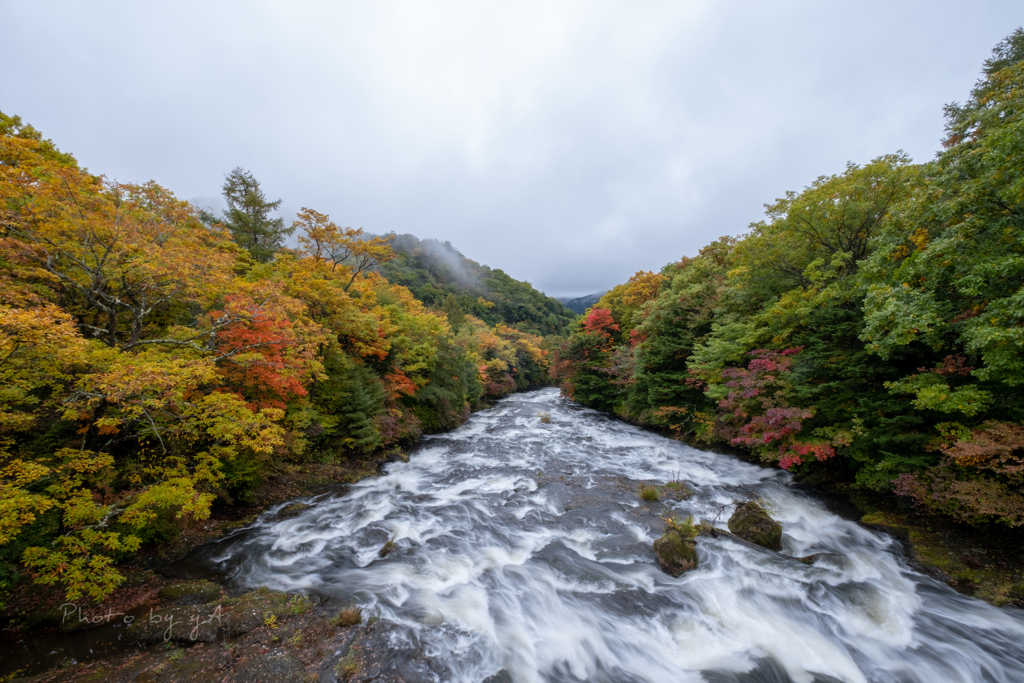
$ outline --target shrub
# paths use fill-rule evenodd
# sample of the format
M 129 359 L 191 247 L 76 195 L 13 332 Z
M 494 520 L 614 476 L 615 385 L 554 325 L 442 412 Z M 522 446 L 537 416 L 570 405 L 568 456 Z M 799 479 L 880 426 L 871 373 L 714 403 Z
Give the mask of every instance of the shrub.
M 333 620 L 334 625 L 341 627 L 347 627 L 359 624 L 362 620 L 361 608 L 354 606 L 343 609 Z

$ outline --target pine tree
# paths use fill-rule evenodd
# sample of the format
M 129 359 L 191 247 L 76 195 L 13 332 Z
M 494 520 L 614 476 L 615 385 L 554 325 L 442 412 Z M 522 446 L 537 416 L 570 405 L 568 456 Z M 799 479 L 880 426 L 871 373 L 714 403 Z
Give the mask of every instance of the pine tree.
M 286 228 L 282 217 L 271 218 L 270 213 L 278 209 L 282 200 L 268 201 L 258 182 L 250 171 L 237 167 L 227 175 L 222 189 L 228 208 L 223 217 L 223 222 L 231 231 L 237 243 L 249 251 L 255 261 L 268 262 L 275 252 L 283 246 L 283 237 L 294 232 L 294 227 Z
M 368 452 L 381 445 L 381 437 L 372 419 L 384 411 L 385 392 L 375 374 L 368 368 L 357 363 L 343 353 L 332 351 L 324 358 L 324 369 L 329 378 L 317 385 L 316 406 L 336 420 L 336 427 L 330 431 L 336 442 L 344 448 L 359 452 Z
M 454 333 L 465 323 L 465 313 L 454 294 L 449 293 L 445 299 L 441 309 L 446 313 L 449 325 Z

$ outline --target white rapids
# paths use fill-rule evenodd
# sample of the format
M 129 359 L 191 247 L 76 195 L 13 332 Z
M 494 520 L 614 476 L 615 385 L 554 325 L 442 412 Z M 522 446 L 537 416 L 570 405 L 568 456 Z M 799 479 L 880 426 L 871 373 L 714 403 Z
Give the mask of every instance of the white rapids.
M 310 593 L 357 604 L 390 628 L 390 643 L 423 652 L 437 663 L 434 679 L 478 683 L 488 678 L 516 681 L 667 681 L 828 683 L 832 682 L 1017 683 L 1024 681 L 1024 613 L 965 597 L 909 568 L 891 538 L 830 513 L 820 501 L 793 485 L 788 473 L 747 464 L 733 457 L 704 452 L 583 409 L 549 389 L 511 396 L 454 431 L 425 439 L 407 461 L 389 464 L 385 474 L 306 501 L 312 505 L 296 517 L 280 520 L 272 510 L 243 532 L 226 538 L 215 548 L 213 560 L 236 584 Z M 675 579 L 659 570 L 651 549 L 666 514 L 710 520 L 723 529 L 736 503 L 754 494 L 764 500 L 784 530 L 781 554 L 722 537 L 698 539 L 699 568 Z M 687 481 L 697 494 L 685 501 L 651 505 L 638 499 L 638 481 Z M 794 558 L 827 552 L 810 566 Z M 389 539 L 395 548 L 383 559 L 378 552 Z M 542 409 L 552 414 L 548 425 L 536 416 Z

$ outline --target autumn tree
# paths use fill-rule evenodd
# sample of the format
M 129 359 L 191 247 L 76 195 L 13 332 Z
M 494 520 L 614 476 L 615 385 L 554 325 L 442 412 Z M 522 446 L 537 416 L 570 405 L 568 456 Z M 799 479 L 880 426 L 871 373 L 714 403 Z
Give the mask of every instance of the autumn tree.
M 303 207 L 291 229 L 301 228 L 302 232 L 299 238 L 301 254 L 329 267 L 333 273 L 341 266 L 349 275 L 343 288 L 346 292 L 359 275 L 393 258 L 394 254 L 387 239 L 382 237 L 366 237 L 362 229 L 342 228 L 331 222 L 328 215 Z
M 60 533 L 49 545 L 29 547 L 22 558 L 40 582 L 63 584 L 70 599 L 82 595 L 99 600 L 123 581 L 112 560 L 116 554 L 136 550 L 158 519 L 194 520 L 205 518 L 223 476 L 223 465 L 242 452 L 271 451 L 283 443 L 282 410 L 250 405 L 228 385 L 221 364 L 245 360 L 267 348 L 266 340 L 246 341 L 229 348 L 232 328 L 258 325 L 268 311 L 282 309 L 277 293 L 237 280 L 232 270 L 238 251 L 222 231 L 203 226 L 190 206 L 159 186 L 111 183 L 82 171 L 41 137 L 9 124 L 14 135 L 0 136 L 0 261 L 17 288 L 7 298 L 0 323 L 0 350 L 6 387 L 0 395 L 1 485 L 4 489 L 0 534 L 7 541 L 42 511 L 57 511 Z M 59 423 L 69 425 L 71 437 L 51 451 L 34 451 L 18 433 Z M 231 305 L 240 296 L 248 305 Z M 109 484 L 121 479 L 116 493 Z
M 663 276 L 659 273 L 637 271 L 626 283 L 617 286 L 603 295 L 593 308 L 608 310 L 624 334 L 629 335 L 639 321 L 634 318 L 645 303 L 656 298 L 663 281 Z

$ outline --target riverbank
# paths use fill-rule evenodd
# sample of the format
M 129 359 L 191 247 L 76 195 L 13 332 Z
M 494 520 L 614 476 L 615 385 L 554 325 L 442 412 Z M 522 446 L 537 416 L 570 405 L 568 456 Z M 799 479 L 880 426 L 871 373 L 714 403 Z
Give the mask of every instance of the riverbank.
M 119 568 L 127 579 L 115 595 L 99 604 L 67 602 L 61 590 L 23 581 L 7 600 L 0 642 L 9 645 L 0 657 L 0 682 L 29 673 L 31 681 L 124 680 L 190 681 L 208 677 L 220 677 L 230 668 L 238 680 L 307 681 L 301 662 L 315 658 L 313 650 L 329 647 L 345 647 L 354 639 L 355 623 L 339 627 L 331 605 L 322 606 L 284 593 L 266 590 L 231 596 L 209 580 L 183 581 L 164 570 L 204 544 L 251 523 L 261 514 L 286 501 L 304 498 L 379 474 L 386 463 L 408 459 L 408 449 L 390 449 L 335 464 L 302 463 L 260 483 L 248 501 L 217 507 L 210 518 L 187 528 L 167 543 L 146 547 Z M 115 629 L 125 627 L 125 618 L 145 621 L 155 617 L 160 633 L 126 644 Z M 192 628 L 210 618 L 227 625 L 209 637 L 210 624 L 201 624 L 195 635 Z M 298 502 L 279 510 L 280 517 L 295 514 L 307 506 Z M 272 644 L 276 652 L 269 662 L 260 658 Z M 168 624 L 178 624 L 169 632 L 163 637 Z M 188 648 L 189 657 L 184 660 L 182 648 Z
M 82 601 L 87 610 L 104 611 L 108 608 L 118 611 L 126 611 L 152 602 L 156 593 L 171 581 L 156 570 L 182 558 L 194 549 L 233 530 L 251 523 L 257 516 L 273 506 L 289 500 L 309 496 L 333 486 L 342 486 L 379 473 L 382 466 L 388 462 L 408 458 L 406 449 L 390 449 L 372 454 L 365 458 L 349 460 L 334 464 L 303 463 L 291 466 L 287 471 L 261 482 L 247 502 L 216 506 L 208 519 L 192 524 L 164 543 L 149 544 L 118 567 L 127 580 L 114 596 L 95 606 Z M 12 590 L 0 615 L 0 636 L 9 638 L 26 631 L 57 628 L 60 620 L 60 605 L 66 601 L 61 587 L 36 585 L 27 574 Z
M 40 650 L 34 663 L 31 655 L 21 660 L 32 674 L 53 666 L 54 655 L 62 668 L 72 667 L 75 672 L 72 678 L 54 678 L 55 672 L 48 672 L 41 680 L 92 680 L 90 672 L 110 671 L 105 663 L 104 648 L 120 649 L 103 637 L 81 636 L 87 631 L 99 631 L 98 626 L 108 626 L 111 614 L 139 616 L 148 610 L 157 612 L 175 607 L 178 593 L 190 593 L 191 584 L 165 569 L 204 544 L 250 524 L 260 515 L 285 502 L 306 498 L 380 474 L 387 463 L 408 460 L 410 450 L 419 444 L 418 440 L 404 445 L 378 450 L 364 456 L 346 458 L 334 463 L 298 463 L 288 465 L 286 470 L 259 483 L 246 499 L 215 505 L 209 518 L 183 528 L 178 534 L 164 542 L 148 544 L 117 567 L 125 577 L 125 583 L 109 598 L 98 604 L 80 598 L 71 614 L 67 613 L 68 603 L 60 586 L 36 585 L 26 573 L 7 595 L 0 609 L 0 642 L 19 648 L 27 636 L 52 649 L 45 653 Z M 0 683 L 8 680 L 20 670 L 4 664 L 12 655 L 10 650 L 0 658 Z M 152 656 L 140 664 L 146 670 L 168 668 L 166 657 Z M 279 517 L 296 514 L 308 506 L 297 501 L 278 512 Z M 494 407 L 494 402 L 480 401 L 473 408 L 471 414 Z M 184 680 L 192 680 L 193 669 L 183 668 Z M 199 587 L 209 589 L 209 582 L 198 582 Z M 73 635 L 77 642 L 69 642 L 68 635 Z M 284 625 L 288 615 L 279 615 Z M 164 676 L 159 680 L 177 680 Z
M 132 630 L 109 623 L 110 612 L 60 613 L 51 637 L 32 644 L 40 660 L 68 665 L 34 676 L 33 683 L 74 681 L 303 680 L 469 680 L 507 683 L 512 678 L 565 679 L 563 665 L 590 672 L 610 659 L 618 672 L 711 670 L 720 659 L 768 649 L 796 673 L 803 661 L 788 655 L 797 641 L 822 652 L 837 640 L 861 654 L 863 666 L 948 666 L 944 653 L 966 635 L 946 630 L 941 615 L 964 609 L 992 627 L 968 637 L 981 641 L 1004 628 L 1009 638 L 1021 613 L 996 609 L 909 574 L 886 538 L 850 523 L 862 516 L 839 496 L 790 485 L 784 474 L 682 447 L 561 400 L 551 391 L 514 396 L 457 432 L 440 435 L 414 459 L 342 496 L 324 497 L 315 508 L 283 504 L 247 531 L 232 535 L 184 563 L 149 574 L 162 583 L 132 587 L 149 597 L 135 608 L 114 610 L 113 619 L 134 618 Z M 763 495 L 787 531 L 787 553 L 778 554 L 732 542 L 724 535 L 699 540 L 707 569 L 678 581 L 658 570 L 651 546 L 667 514 L 715 520 L 724 503 Z M 852 626 L 871 623 L 899 634 L 919 631 L 932 660 L 895 638 L 881 642 Z M 174 571 L 185 567 L 232 577 L 227 587 Z M 691 649 L 681 648 L 673 629 L 685 622 Z M 580 643 L 605 643 L 599 662 Z M 98 660 L 87 662 L 70 650 L 71 642 Z M 796 560 L 813 554 L 832 558 L 814 565 Z M 661 496 L 644 497 L 644 484 L 661 486 Z M 842 665 L 823 672 L 850 681 Z M 673 481 L 686 495 L 668 496 Z M 28 649 L 28 638 L 7 653 Z M 133 633 L 130 643 L 115 638 L 120 633 Z M 1009 658 L 997 666 L 1017 671 Z
M 1024 530 L 1008 528 L 976 528 L 947 519 L 919 513 L 912 509 L 901 509 L 897 500 L 874 502 L 854 494 L 850 497 L 864 513 L 860 520 L 863 525 L 890 533 L 905 545 L 908 555 L 922 573 L 943 582 L 963 594 L 984 600 L 996 606 L 1012 606 L 1024 608 Z
M 1013 528 L 995 524 L 975 526 L 923 512 L 897 496 L 861 490 L 846 481 L 839 481 L 819 474 L 810 478 L 795 477 L 797 481 L 817 489 L 841 502 L 846 508 L 843 515 L 869 528 L 885 532 L 897 539 L 903 547 L 906 559 L 922 573 L 948 585 L 959 593 L 981 599 L 994 605 L 1024 608 L 1024 528 Z M 736 457 L 755 465 L 770 466 L 747 451 L 736 448 L 694 443 L 679 439 L 697 448 Z M 676 436 L 659 430 L 649 430 L 672 439 Z

